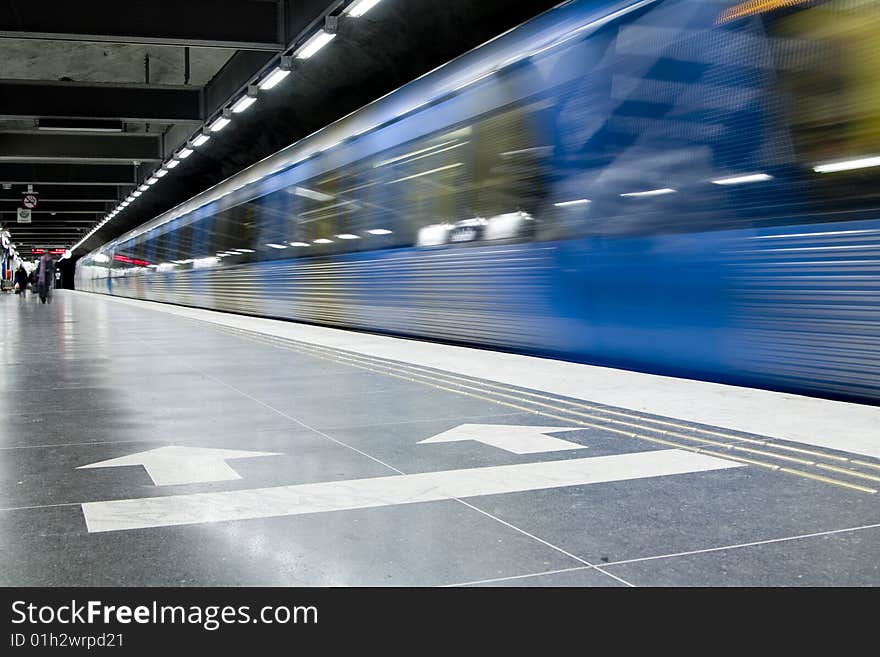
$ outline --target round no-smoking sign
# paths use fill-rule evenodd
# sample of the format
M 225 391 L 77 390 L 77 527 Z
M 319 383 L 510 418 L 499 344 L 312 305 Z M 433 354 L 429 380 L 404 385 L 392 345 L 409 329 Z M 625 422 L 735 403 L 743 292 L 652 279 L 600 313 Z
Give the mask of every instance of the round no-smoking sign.
M 23 196 L 22 203 L 25 209 L 33 209 L 37 207 L 38 203 L 38 199 L 36 195 L 32 194 L 26 194 Z

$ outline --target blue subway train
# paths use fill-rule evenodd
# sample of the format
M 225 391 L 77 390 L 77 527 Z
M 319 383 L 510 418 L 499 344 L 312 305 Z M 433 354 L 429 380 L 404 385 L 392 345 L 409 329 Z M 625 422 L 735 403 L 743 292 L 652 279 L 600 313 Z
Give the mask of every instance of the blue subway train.
M 77 262 L 76 287 L 86 291 L 526 353 L 692 378 L 875 403 L 880 399 L 880 57 L 877 3 L 810 0 L 644 0 L 637 2 L 574 0 L 562 4 L 247 169 L 83 257 Z

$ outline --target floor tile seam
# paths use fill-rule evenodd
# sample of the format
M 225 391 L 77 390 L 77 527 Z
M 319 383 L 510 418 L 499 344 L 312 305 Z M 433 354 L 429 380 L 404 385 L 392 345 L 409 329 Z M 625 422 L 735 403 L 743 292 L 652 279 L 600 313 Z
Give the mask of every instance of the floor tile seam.
M 176 439 L 154 439 L 147 438 L 141 439 L 98 441 L 75 443 L 47 444 L 10 446 L 0 447 L 0 451 L 8 451 L 20 449 L 30 449 L 96 445 L 138 443 L 170 443 L 180 442 Z M 452 417 L 444 417 L 424 419 L 406 420 L 391 422 L 352 425 L 352 428 L 371 428 L 430 422 L 453 421 L 460 419 L 470 420 L 512 416 L 525 414 L 520 412 L 511 412 L 509 413 L 497 413 L 485 415 L 468 415 Z M 267 429 L 251 430 L 248 435 L 281 433 L 286 430 L 279 428 L 271 428 Z
M 634 587 L 635 585 L 620 577 L 611 573 L 606 572 L 600 567 L 558 546 L 499 517 L 461 498 L 456 497 L 452 499 L 509 528 L 572 559 L 582 564 L 587 567 L 593 568 L 604 575 L 624 584 L 629 587 Z
M 880 523 L 875 524 L 792 536 L 716 547 L 690 551 L 630 559 L 604 563 L 601 567 L 611 567 L 648 561 L 710 553 L 722 551 L 740 549 L 782 542 L 801 540 L 829 535 L 880 528 Z M 595 569 L 595 566 L 590 565 L 563 569 L 536 572 L 481 580 L 475 580 L 444 585 L 448 587 L 459 587 L 529 578 L 555 574 L 560 574 Z
M 519 579 L 525 579 L 533 577 L 568 573 L 592 570 L 596 568 L 591 565 L 584 565 L 568 568 L 556 569 L 544 571 L 538 571 L 516 575 L 453 583 L 441 585 L 441 588 L 454 588 L 472 586 L 482 584 L 488 584 L 498 582 L 511 581 Z
M 864 531 L 880 528 L 880 523 L 807 533 L 769 539 L 699 549 L 666 554 L 648 556 L 609 562 L 602 565 L 609 567 L 656 560 L 676 558 L 723 551 L 743 549 L 751 547 L 803 540 L 846 533 Z
M 73 443 L 47 444 L 10 446 L 0 447 L 0 451 L 10 451 L 20 449 L 33 449 L 67 447 L 75 447 L 79 446 L 86 447 L 93 445 L 134 444 L 148 443 L 167 444 L 173 444 L 181 442 L 176 438 L 168 438 L 164 439 L 156 438 L 145 438 L 141 439 L 108 440 Z M 258 437 L 268 434 L 285 434 L 289 430 L 285 428 L 266 428 L 262 429 L 248 429 L 248 435 Z

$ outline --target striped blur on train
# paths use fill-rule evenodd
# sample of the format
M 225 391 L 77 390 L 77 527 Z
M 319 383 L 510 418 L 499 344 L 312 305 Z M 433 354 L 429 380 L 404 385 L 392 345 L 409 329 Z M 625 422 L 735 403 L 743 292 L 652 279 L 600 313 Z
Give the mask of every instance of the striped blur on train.
M 76 284 L 80 290 L 501 349 L 645 371 L 875 403 L 880 397 L 880 3 L 864 0 L 800 1 L 647 0 L 621 3 L 569 1 L 268 158 L 80 259 Z

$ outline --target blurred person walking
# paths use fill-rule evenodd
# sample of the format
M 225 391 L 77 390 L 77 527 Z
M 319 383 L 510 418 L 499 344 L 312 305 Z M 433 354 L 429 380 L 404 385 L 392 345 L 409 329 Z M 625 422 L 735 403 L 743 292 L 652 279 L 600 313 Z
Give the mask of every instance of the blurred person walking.
M 48 253 L 44 253 L 39 260 L 36 276 L 38 291 L 41 302 L 45 304 L 47 300 L 51 301 L 51 289 L 54 284 L 55 263 Z
M 18 287 L 18 293 L 22 299 L 25 299 L 29 280 L 28 274 L 23 265 L 20 265 L 19 269 L 15 273 L 14 282 Z

